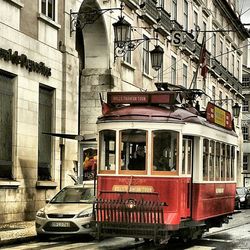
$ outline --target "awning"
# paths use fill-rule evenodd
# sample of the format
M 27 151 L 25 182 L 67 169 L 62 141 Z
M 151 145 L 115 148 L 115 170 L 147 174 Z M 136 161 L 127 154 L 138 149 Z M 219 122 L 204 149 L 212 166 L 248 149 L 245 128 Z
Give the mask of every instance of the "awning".
M 87 134 L 83 135 L 69 134 L 56 133 L 42 132 L 42 134 L 45 134 L 57 137 L 62 138 L 70 139 L 80 141 L 96 141 L 96 134 Z

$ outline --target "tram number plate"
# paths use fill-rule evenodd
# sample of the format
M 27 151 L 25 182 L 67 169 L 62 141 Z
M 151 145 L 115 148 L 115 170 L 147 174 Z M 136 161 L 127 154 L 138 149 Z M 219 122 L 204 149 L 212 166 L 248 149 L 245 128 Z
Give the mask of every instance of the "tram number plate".
M 70 222 L 51 222 L 51 226 L 54 227 L 70 227 Z

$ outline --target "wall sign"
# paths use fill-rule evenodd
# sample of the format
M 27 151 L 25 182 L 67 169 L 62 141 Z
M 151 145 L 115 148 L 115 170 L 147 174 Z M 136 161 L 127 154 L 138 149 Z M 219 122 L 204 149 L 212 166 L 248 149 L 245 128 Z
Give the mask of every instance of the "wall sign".
M 39 62 L 39 63 L 32 60 L 28 59 L 26 55 L 24 54 L 19 55 L 17 51 L 13 52 L 12 53 L 12 49 L 7 50 L 0 48 L 0 59 L 2 59 L 5 61 L 11 61 L 12 64 L 16 64 L 17 66 L 19 63 L 22 68 L 24 67 L 30 72 L 35 72 L 39 74 L 43 75 L 47 77 L 51 76 L 51 68 L 48 68 L 43 62 Z

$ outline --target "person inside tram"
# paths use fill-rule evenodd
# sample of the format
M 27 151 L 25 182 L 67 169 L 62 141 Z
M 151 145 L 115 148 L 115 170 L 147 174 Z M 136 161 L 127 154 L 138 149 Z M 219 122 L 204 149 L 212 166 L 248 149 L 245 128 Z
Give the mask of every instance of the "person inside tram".
M 131 158 L 128 166 L 129 171 L 130 170 L 145 170 L 145 150 L 143 145 L 138 145 L 134 156 L 132 159 Z

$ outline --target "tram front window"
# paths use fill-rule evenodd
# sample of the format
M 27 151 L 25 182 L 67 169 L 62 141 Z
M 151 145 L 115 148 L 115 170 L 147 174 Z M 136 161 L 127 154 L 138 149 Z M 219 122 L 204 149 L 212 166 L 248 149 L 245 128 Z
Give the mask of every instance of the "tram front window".
M 100 170 L 115 170 L 115 146 L 116 132 L 112 130 L 104 130 L 100 132 L 100 139 L 99 143 L 100 145 L 99 150 L 100 154 L 100 162 L 99 160 L 100 167 L 99 165 Z
M 123 130 L 121 133 L 121 170 L 145 170 L 146 168 L 146 148 L 147 150 L 146 143 L 146 131 L 141 130 L 137 129 L 130 129 L 126 130 Z
M 173 131 L 160 130 L 158 131 L 154 131 L 153 134 L 153 170 L 156 171 L 176 171 L 177 169 L 177 154 L 178 156 L 177 143 L 178 133 Z

